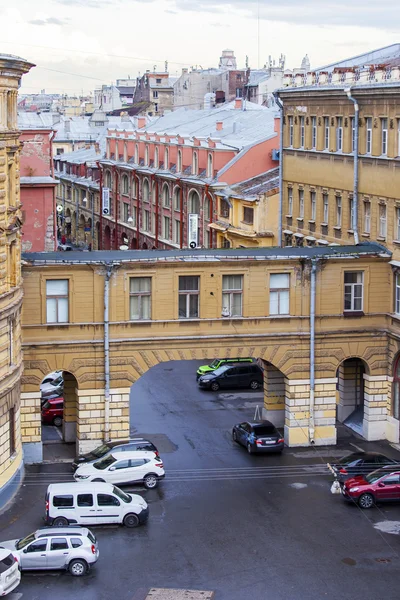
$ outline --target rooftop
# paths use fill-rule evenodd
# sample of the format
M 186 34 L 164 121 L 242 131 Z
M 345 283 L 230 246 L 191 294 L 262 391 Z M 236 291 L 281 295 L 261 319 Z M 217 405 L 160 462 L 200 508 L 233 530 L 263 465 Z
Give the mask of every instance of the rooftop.
M 279 187 L 279 166 L 255 177 L 246 180 L 230 186 L 224 189 L 220 192 L 216 191 L 216 195 L 231 196 L 248 200 L 257 200 L 259 196 Z

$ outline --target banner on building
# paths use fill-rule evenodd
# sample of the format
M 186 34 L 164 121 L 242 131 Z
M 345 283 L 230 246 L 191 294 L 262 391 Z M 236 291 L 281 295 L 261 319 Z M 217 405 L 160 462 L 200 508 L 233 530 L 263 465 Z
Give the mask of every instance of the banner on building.
M 199 214 L 188 214 L 188 244 L 190 248 L 197 248 L 199 243 L 198 234 Z
M 110 214 L 110 192 L 109 188 L 103 188 L 102 191 L 102 212 L 105 216 Z

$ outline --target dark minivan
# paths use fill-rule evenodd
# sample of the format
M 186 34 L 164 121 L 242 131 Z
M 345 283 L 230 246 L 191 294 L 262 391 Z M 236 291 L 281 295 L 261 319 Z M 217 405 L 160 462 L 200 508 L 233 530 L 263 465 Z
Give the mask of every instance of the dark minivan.
M 199 378 L 198 383 L 201 388 L 209 389 L 216 391 L 222 388 L 250 388 L 255 390 L 263 385 L 263 371 L 257 364 L 240 364 L 230 365 L 227 364 L 220 367 L 211 373 L 204 375 Z

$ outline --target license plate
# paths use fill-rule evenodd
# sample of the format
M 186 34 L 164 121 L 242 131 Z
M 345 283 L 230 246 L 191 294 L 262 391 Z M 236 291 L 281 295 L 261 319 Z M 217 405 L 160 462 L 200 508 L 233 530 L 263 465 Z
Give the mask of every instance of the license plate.
M 274 441 L 276 440 L 268 440 L 264 441 L 264 444 L 268 445 L 277 443 Z

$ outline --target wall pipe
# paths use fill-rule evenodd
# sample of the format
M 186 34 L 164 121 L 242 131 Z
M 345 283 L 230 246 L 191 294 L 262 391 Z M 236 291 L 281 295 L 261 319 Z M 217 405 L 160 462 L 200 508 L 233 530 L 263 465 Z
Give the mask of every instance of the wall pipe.
M 314 437 L 315 433 L 314 413 L 315 395 L 315 316 L 316 294 L 316 282 L 317 262 L 315 258 L 311 262 L 310 291 L 310 384 L 309 417 L 309 440 L 311 444 L 315 443 Z
M 278 247 L 282 247 L 283 239 L 282 241 L 283 207 L 283 151 L 284 129 L 283 125 L 284 115 L 283 105 L 279 96 L 277 92 L 273 92 L 274 99 L 278 106 L 280 111 L 280 130 L 279 153 L 279 204 L 278 227 Z
M 99 210 L 99 234 L 97 242 L 97 249 L 102 251 L 102 241 L 103 235 L 102 237 L 103 215 L 103 201 L 102 197 L 103 193 L 103 173 L 100 162 L 96 161 L 97 166 L 99 170 Z
M 358 198 L 359 176 L 359 106 L 357 101 L 351 94 L 351 87 L 344 89 L 350 101 L 352 101 L 354 105 L 354 124 L 355 128 L 354 151 L 353 153 L 354 157 L 354 171 L 353 194 L 353 218 L 352 227 L 354 234 L 354 243 L 359 244 L 358 219 Z
M 110 279 L 112 275 L 114 265 L 110 264 L 106 264 L 106 268 L 104 286 L 104 360 L 105 368 L 104 366 L 105 380 L 105 408 L 104 431 L 104 440 L 109 442 L 110 438 L 110 369 L 109 346 L 109 289 Z

